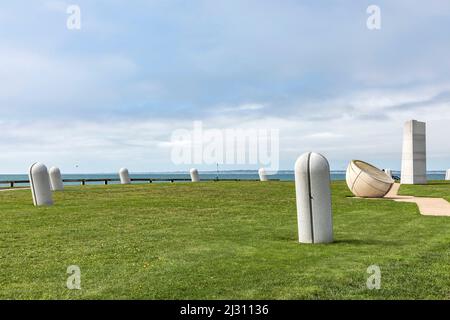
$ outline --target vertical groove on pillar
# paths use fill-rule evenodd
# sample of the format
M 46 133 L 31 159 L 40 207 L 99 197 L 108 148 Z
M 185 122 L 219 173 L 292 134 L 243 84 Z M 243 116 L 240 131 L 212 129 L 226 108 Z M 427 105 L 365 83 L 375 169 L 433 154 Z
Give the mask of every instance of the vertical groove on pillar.
M 310 167 L 311 151 L 308 155 L 307 164 L 308 183 L 308 187 L 310 212 L 310 220 L 311 232 L 312 242 L 314 245 L 314 232 L 313 213 L 312 199 L 311 176 Z

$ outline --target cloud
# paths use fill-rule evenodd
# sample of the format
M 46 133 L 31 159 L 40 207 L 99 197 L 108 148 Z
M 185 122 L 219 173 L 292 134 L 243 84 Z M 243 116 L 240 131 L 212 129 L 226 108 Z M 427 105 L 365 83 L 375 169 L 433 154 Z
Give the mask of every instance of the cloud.
M 338 134 L 331 132 L 318 132 L 316 133 L 310 134 L 305 136 L 305 138 L 314 139 L 327 139 L 339 138 L 343 136 L 342 134 Z
M 48 10 L 53 11 L 59 12 L 63 12 L 65 13 L 67 8 L 69 5 L 69 3 L 64 1 L 52 0 L 47 0 L 49 1 L 44 1 L 44 5 Z
M 167 150 L 170 133 L 178 128 L 189 127 L 195 119 L 212 128 L 260 126 L 281 129 L 281 164 L 290 169 L 299 152 L 311 150 L 320 150 L 330 157 L 333 167 L 345 167 L 346 159 L 355 157 L 387 163 L 386 167 L 399 168 L 400 131 L 403 121 L 413 118 L 428 121 L 430 166 L 445 167 L 450 159 L 445 137 L 449 136 L 450 44 L 446 31 L 450 28 L 450 5 L 443 1 L 379 1 L 382 17 L 382 29 L 370 32 L 366 27 L 367 10 L 364 4 L 346 3 L 238 0 L 198 1 L 137 1 L 133 6 L 121 1 L 78 1 L 82 14 L 82 30 L 73 33 L 66 28 L 66 1 L 18 1 L 5 3 L 0 10 L 0 35 L 2 39 L 0 50 L 0 109 L 4 131 L 0 146 L 11 151 L 9 155 L 2 154 L 3 170 L 17 170 L 36 157 L 69 164 L 87 153 L 85 170 L 111 169 L 130 160 L 136 168 L 145 169 L 149 162 L 162 169 L 169 167 Z
M 0 53 L 0 81 L 5 84 L 0 87 L 0 109 L 4 117 L 13 119 L 22 118 L 27 114 L 32 115 L 34 119 L 39 119 L 51 117 L 64 118 L 75 117 L 79 119 L 94 117 L 100 115 L 104 116 L 126 107 L 126 103 L 137 103 L 136 93 L 144 92 L 148 97 L 151 82 L 147 80 L 143 82 L 135 79 L 137 65 L 131 60 L 125 57 L 116 55 L 100 55 L 86 59 L 82 57 L 62 56 L 54 57 L 12 48 L 1 48 Z
M 266 104 L 256 103 L 244 103 L 234 106 L 218 106 L 211 109 L 213 113 L 220 112 L 228 113 L 231 112 L 252 112 L 266 108 Z

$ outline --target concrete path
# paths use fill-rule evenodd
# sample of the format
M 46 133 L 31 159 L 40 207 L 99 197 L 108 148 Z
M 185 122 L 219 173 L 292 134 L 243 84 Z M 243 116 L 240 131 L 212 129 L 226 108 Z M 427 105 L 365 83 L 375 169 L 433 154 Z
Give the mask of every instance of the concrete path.
M 400 187 L 400 183 L 395 183 L 392 187 L 388 193 L 384 198 L 389 199 L 400 202 L 406 202 L 417 203 L 419 210 L 422 215 L 439 216 L 450 216 L 450 203 L 442 198 L 432 198 L 422 197 L 406 196 L 398 195 L 398 191 Z

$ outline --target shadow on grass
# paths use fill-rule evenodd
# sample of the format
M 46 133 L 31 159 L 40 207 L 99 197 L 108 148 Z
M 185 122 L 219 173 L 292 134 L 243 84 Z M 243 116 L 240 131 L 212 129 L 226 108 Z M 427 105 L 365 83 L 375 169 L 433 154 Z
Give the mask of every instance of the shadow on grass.
M 335 244 L 342 244 L 363 245 L 372 245 L 393 246 L 400 246 L 405 244 L 401 241 L 396 240 L 396 241 L 383 240 L 365 239 L 339 239 L 332 242 Z
M 394 240 L 396 241 L 387 240 L 363 239 L 333 239 L 335 240 L 331 243 L 323 244 L 318 244 L 321 245 L 340 245 L 344 244 L 351 245 L 361 245 L 384 246 L 392 246 L 390 247 L 398 246 L 402 246 L 408 243 L 404 241 Z M 291 243 L 295 243 L 298 244 L 298 238 L 296 237 L 278 237 L 279 240 L 287 241 Z M 307 244 L 305 245 L 309 245 L 311 244 Z

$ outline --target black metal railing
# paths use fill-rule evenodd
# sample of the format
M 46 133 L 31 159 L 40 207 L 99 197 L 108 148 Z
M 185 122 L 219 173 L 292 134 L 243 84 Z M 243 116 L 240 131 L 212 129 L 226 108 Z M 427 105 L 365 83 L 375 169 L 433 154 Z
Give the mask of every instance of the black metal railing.
M 120 182 L 120 179 L 116 178 L 87 178 L 85 179 L 63 179 L 63 182 L 72 183 L 80 183 L 81 185 L 85 185 L 89 183 L 99 182 L 103 182 L 104 185 L 108 185 L 108 183 L 115 182 Z M 191 181 L 191 178 L 131 178 L 130 180 L 133 182 L 146 182 L 150 183 L 157 182 L 169 182 L 173 183 L 176 182 Z M 0 182 L 0 186 L 4 185 L 8 185 L 9 187 L 13 188 L 18 185 L 23 184 L 29 184 L 29 180 L 5 180 Z M 220 179 L 214 178 L 216 179 L 201 179 L 201 181 L 260 181 L 257 179 Z M 271 181 L 279 181 L 279 179 L 271 179 Z

